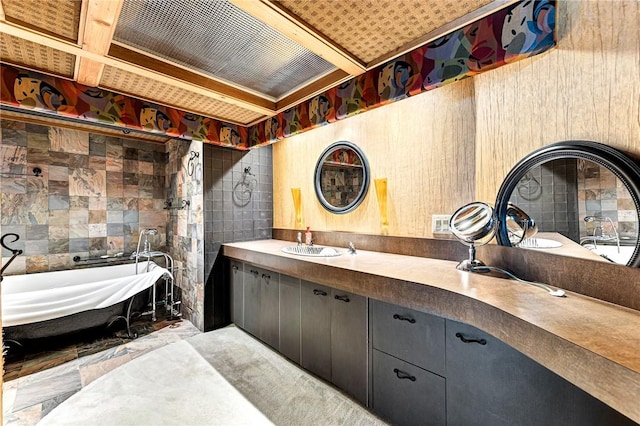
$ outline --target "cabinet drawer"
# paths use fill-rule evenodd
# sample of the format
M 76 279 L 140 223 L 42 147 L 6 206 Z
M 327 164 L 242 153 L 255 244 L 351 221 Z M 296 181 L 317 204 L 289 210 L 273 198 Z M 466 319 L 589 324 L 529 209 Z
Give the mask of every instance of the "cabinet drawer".
M 435 373 L 444 375 L 445 367 L 445 319 L 372 299 L 370 303 L 372 314 L 372 346 L 388 354 Z
M 444 425 L 446 421 L 446 409 L 445 402 L 446 382 L 444 378 L 397 359 L 377 350 L 373 350 L 373 380 L 372 386 L 373 392 L 372 403 L 374 411 L 395 425 Z

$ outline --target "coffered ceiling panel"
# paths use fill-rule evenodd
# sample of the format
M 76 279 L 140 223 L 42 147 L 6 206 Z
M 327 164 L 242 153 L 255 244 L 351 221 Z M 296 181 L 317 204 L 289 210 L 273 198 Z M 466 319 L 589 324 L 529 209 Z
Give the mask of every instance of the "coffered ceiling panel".
M 75 56 L 58 50 L 17 37 L 2 33 L 0 36 L 0 59 L 1 61 L 49 73 L 68 78 L 72 78 L 74 74 Z
M 261 114 L 224 102 L 183 89 L 146 77 L 105 65 L 100 86 L 113 91 L 127 94 L 166 105 L 170 105 L 180 109 L 234 123 L 245 125 L 263 117 Z
M 78 36 L 82 2 L 77 0 L 1 0 L 0 3 L 3 9 L 7 20 L 13 22 L 20 23 L 39 30 L 43 32 L 53 34 L 69 40 L 76 41 Z
M 274 0 L 276 4 L 293 14 L 322 34 L 347 50 L 368 65 L 380 58 L 388 59 L 388 54 L 416 41 L 445 25 L 492 2 L 491 0 L 309 0 Z
M 120 43 L 137 48 L 151 54 L 271 97 L 275 99 L 302 85 L 336 69 L 336 67 L 225 0 L 209 1 L 169 1 L 136 0 L 124 2 L 115 33 L 114 39 Z

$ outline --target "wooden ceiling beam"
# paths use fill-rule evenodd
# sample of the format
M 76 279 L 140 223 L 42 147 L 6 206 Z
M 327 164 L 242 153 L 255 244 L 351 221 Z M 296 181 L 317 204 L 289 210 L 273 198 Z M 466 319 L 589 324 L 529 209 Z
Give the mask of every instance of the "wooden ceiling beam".
M 353 76 L 361 74 L 366 71 L 365 64 L 332 41 L 274 2 L 267 0 L 230 0 L 230 2 L 272 28 L 288 37 L 335 66 Z
M 278 101 L 276 105 L 277 112 L 281 112 L 287 109 L 313 97 L 333 87 L 334 87 L 353 77 L 342 70 L 336 70 L 309 84 L 289 94 Z
M 80 25 L 83 31 L 79 31 L 79 42 L 83 50 L 89 51 L 101 55 L 106 55 L 108 51 L 115 32 L 116 25 L 124 0 L 83 0 L 82 9 L 84 16 L 84 20 Z M 76 71 L 74 78 L 78 83 L 93 87 L 98 87 L 101 79 L 104 68 L 104 63 L 84 57 L 78 57 Z
M 204 80 L 195 83 L 178 77 L 170 77 L 152 69 L 148 69 L 130 62 L 82 49 L 77 44 L 62 40 L 32 29 L 23 27 L 4 21 L 0 21 L 0 32 L 1 32 L 61 51 L 75 55 L 79 58 L 87 59 L 159 81 L 189 91 L 269 116 L 275 114 L 275 103 L 247 92 L 240 91 L 235 87 L 230 86 L 212 79 L 207 79 L 210 84 L 215 85 L 216 91 L 204 86 Z

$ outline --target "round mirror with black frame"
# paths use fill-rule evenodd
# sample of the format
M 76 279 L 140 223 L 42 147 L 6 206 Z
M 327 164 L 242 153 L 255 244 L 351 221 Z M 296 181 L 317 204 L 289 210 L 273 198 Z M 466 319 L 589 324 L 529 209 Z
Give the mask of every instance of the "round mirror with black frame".
M 363 200 L 367 193 L 370 177 L 369 166 L 363 152 L 355 144 L 345 141 L 340 141 L 332 144 L 325 149 L 318 160 L 315 170 L 315 189 L 317 197 L 324 208 L 331 212 L 340 214 L 347 213 L 355 209 Z
M 592 141 L 565 141 L 546 146 L 531 153 L 517 163 L 507 175 L 498 192 L 495 208 L 498 220 L 497 240 L 500 245 L 513 246 L 506 220 L 509 206 L 516 205 L 525 211 L 536 221 L 540 233 L 558 233 L 584 248 L 585 258 L 593 258 L 586 254 L 597 255 L 598 259 L 640 268 L 640 243 L 639 239 L 640 205 L 640 166 L 626 154 L 612 147 Z M 535 248 L 545 248 L 545 244 L 538 246 L 524 240 L 518 247 Z M 548 251 L 563 255 L 561 246 Z M 572 251 L 570 255 L 574 256 L 582 251 Z

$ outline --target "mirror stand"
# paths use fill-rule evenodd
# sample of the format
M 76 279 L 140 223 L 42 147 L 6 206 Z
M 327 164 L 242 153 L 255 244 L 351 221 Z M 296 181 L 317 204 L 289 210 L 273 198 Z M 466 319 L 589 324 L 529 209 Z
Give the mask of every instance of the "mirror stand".
M 476 272 L 475 268 L 482 267 L 486 266 L 485 263 L 475 258 L 476 252 L 475 244 L 473 242 L 469 244 L 468 254 L 469 252 L 469 258 L 464 260 L 459 263 L 456 267 L 459 270 L 470 272 Z

